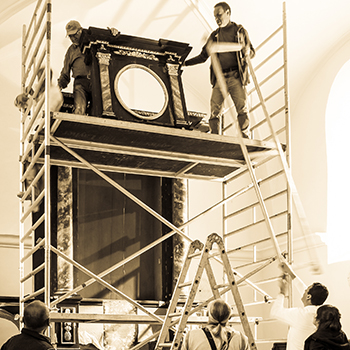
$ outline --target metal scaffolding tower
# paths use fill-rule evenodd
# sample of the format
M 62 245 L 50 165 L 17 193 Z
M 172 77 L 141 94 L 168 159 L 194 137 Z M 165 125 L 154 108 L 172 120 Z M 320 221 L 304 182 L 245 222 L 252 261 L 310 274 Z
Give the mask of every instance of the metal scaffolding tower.
M 145 315 L 128 315 L 124 316 L 98 315 L 62 314 L 52 311 L 50 317 L 53 322 L 69 321 L 74 322 L 136 323 L 163 324 L 164 318 L 156 315 L 121 291 L 104 280 L 105 276 L 176 234 L 191 242 L 184 229 L 199 217 L 216 208 L 222 206 L 225 231 L 223 238 L 234 274 L 253 290 L 253 299 L 249 304 L 267 303 L 272 297 L 258 284 L 276 281 L 276 277 L 269 273 L 262 279 L 250 279 L 276 261 L 285 266 L 291 276 L 296 277 L 292 269 L 293 257 L 291 218 L 293 200 L 306 235 L 310 234 L 303 210 L 290 174 L 289 162 L 290 154 L 290 140 L 285 5 L 282 26 L 257 48 L 258 55 L 278 34 L 283 36 L 276 50 L 266 49 L 270 52 L 255 66 L 248 60 L 252 81 L 249 94 L 253 105 L 250 112 L 254 120 L 252 128 L 254 139 L 244 139 L 236 133 L 236 119 L 228 97 L 222 136 L 180 129 L 65 113 L 52 113 L 50 107 L 51 4 L 51 0 L 38 0 L 30 26 L 23 28 L 22 57 L 22 94 L 29 93 L 37 78 L 39 86 L 45 83 L 45 93 L 40 96 L 38 90 L 32 95 L 33 104 L 21 113 L 21 189 L 20 208 L 21 212 L 20 239 L 20 312 L 23 316 L 24 303 L 40 296 L 51 310 L 68 298 L 95 282 L 100 284 L 145 313 Z M 169 228 L 170 232 L 140 250 L 97 275 L 52 245 L 51 240 L 51 212 L 52 208 L 50 175 L 51 165 L 90 169 Z M 186 179 L 217 180 L 223 183 L 223 199 L 197 216 L 190 219 L 180 227 L 175 226 L 107 175 L 106 171 Z M 90 277 L 89 281 L 53 299 L 50 280 L 53 256 L 61 258 Z M 25 275 L 24 264 L 36 254 L 43 252 L 43 262 Z M 120 156 L 142 158 L 144 166 L 115 163 L 110 159 Z M 266 75 L 265 64 L 276 59 L 282 53 L 282 64 Z M 278 77 L 281 83 L 279 87 L 273 82 L 273 92 L 262 92 L 264 85 Z M 36 287 L 33 280 L 39 273 L 44 274 L 44 286 Z M 32 249 L 25 255 L 24 241 L 32 236 Z M 23 285 L 32 281 L 32 292 L 27 296 Z M 220 69 L 215 62 L 215 51 L 212 51 L 212 62 L 220 78 Z M 44 227 L 43 237 L 34 237 L 38 227 Z M 109 143 L 103 142 L 103 136 L 114 134 Z M 131 146 L 127 137 L 141 140 Z M 97 152 L 106 156 L 99 160 L 93 157 Z M 38 72 L 43 64 L 46 72 L 38 77 Z M 265 77 L 257 78 L 257 71 L 264 71 Z M 245 223 L 237 228 L 236 222 Z M 164 143 L 168 145 L 167 149 L 161 148 Z M 157 167 L 151 166 L 156 159 Z M 226 91 L 223 82 L 221 91 Z M 268 112 L 271 103 L 273 112 Z M 91 142 L 91 132 L 95 136 Z

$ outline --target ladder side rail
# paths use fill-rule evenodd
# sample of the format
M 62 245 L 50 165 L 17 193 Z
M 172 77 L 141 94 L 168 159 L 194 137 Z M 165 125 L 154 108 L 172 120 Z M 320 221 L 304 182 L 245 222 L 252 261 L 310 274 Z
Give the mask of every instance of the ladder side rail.
M 182 286 L 184 283 L 188 273 L 192 259 L 191 255 L 193 255 L 196 250 L 203 251 L 203 243 L 197 240 L 192 242 L 189 248 L 186 256 L 184 262 L 171 298 L 165 318 L 159 335 L 155 349 L 165 342 L 169 335 L 168 333 L 174 316 L 173 313 L 176 313 L 176 307 L 182 290 Z M 179 318 L 182 315 L 179 313 Z
M 228 204 L 227 206 L 226 203 L 222 209 L 222 238 L 225 246 L 228 246 L 228 240 L 226 236 L 225 238 L 225 234 L 228 230 L 228 220 L 226 219 L 229 214 Z M 230 193 L 228 189 L 227 183 L 226 181 L 222 183 L 222 197 L 225 198 L 230 194 L 228 193 Z M 225 275 L 224 276 L 223 280 L 226 281 L 227 279 Z M 223 135 L 225 131 L 223 129 L 222 131 Z M 251 188 L 253 188 L 253 184 L 251 184 Z M 222 127 L 223 125 L 225 123 L 222 123 Z
M 192 305 L 198 289 L 201 278 L 203 274 L 203 270 L 205 269 L 205 259 L 208 259 L 208 255 L 209 253 L 206 247 L 204 247 L 199 267 L 197 271 L 191 286 L 190 294 L 188 298 L 184 307 L 182 315 L 179 321 L 178 327 L 176 332 L 172 343 L 171 350 L 178 349 L 181 343 L 181 338 L 182 340 L 184 330 L 188 319 L 191 314 Z
M 214 298 L 220 298 L 220 294 L 218 290 L 219 286 L 216 281 L 214 273 L 211 265 L 208 260 L 206 264 L 205 265 L 206 274 L 212 291 Z

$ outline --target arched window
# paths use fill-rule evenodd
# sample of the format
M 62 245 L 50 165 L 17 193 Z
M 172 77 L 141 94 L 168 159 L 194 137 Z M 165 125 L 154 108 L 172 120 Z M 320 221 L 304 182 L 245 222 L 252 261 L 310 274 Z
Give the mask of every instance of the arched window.
M 328 100 L 326 112 L 326 132 L 328 181 L 327 208 L 327 234 L 326 241 L 328 248 L 328 262 L 332 263 L 346 260 L 350 260 L 350 165 L 350 60 L 341 69 L 338 73 L 331 88 Z

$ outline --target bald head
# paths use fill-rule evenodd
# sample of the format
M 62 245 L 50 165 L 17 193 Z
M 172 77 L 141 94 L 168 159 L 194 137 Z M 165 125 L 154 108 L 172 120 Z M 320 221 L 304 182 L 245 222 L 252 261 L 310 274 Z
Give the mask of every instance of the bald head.
M 40 332 L 46 329 L 49 323 L 49 311 L 45 304 L 43 302 L 36 300 L 27 305 L 24 310 L 24 323 L 26 327 L 26 328 Z

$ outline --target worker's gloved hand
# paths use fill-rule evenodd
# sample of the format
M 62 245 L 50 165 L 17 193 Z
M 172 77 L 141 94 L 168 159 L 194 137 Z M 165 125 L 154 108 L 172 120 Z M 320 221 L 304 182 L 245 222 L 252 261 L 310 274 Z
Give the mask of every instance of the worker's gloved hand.
M 283 275 L 280 280 L 279 282 L 280 292 L 281 294 L 286 295 L 287 291 L 288 283 L 286 279 L 286 275 Z
M 107 30 L 108 28 L 113 36 L 117 36 L 121 34 L 120 33 L 118 29 L 112 27 L 112 28 L 107 27 Z

